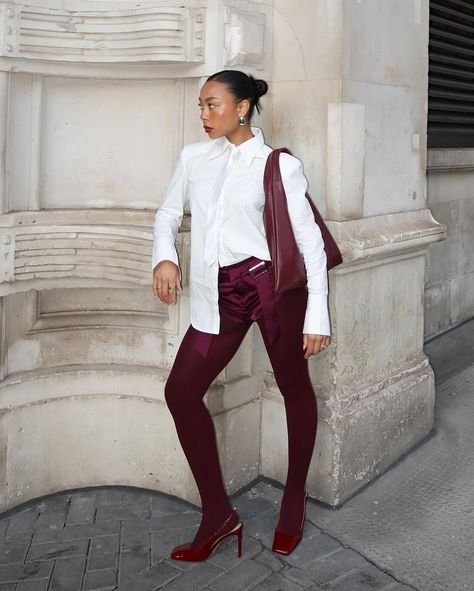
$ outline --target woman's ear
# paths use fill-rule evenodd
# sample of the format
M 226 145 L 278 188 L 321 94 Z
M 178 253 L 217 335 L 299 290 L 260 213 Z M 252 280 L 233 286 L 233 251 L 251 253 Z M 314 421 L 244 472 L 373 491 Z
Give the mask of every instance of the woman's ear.
M 238 115 L 246 117 L 250 108 L 250 103 L 248 99 L 244 99 L 239 103 L 238 110 Z

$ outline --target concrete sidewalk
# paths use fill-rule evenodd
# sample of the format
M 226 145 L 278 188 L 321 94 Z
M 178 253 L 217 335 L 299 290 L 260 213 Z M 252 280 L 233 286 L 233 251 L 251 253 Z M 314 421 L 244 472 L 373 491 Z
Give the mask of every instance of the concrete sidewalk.
M 170 548 L 193 538 L 200 520 L 200 512 L 185 502 L 160 494 L 124 487 L 100 487 L 52 495 L 0 516 L 0 591 L 154 591 L 160 589 L 179 591 L 205 589 L 215 591 L 295 591 L 299 590 L 354 591 L 384 590 L 453 591 L 474 589 L 474 511 L 474 320 L 428 342 L 425 348 L 435 371 L 437 385 L 436 424 L 431 436 L 403 460 L 337 510 L 308 501 L 303 542 L 287 558 L 271 553 L 271 545 L 282 489 L 263 479 L 232 499 L 244 524 L 244 555 L 237 559 L 236 539 L 226 540 L 204 563 L 180 563 L 168 559 Z

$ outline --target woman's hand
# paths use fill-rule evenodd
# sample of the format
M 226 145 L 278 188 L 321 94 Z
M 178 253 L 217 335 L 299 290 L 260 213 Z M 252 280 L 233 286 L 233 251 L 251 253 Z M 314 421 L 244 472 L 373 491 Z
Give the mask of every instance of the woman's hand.
M 168 260 L 163 260 L 153 269 L 153 293 L 155 297 L 160 299 L 164 303 L 171 305 L 176 305 L 176 290 L 182 291 L 180 280 L 179 267 L 174 263 Z M 172 291 L 170 294 L 170 288 Z
M 303 334 L 303 349 L 305 352 L 305 358 L 308 359 L 312 355 L 317 354 L 329 345 L 331 341 L 331 337 L 326 335 Z

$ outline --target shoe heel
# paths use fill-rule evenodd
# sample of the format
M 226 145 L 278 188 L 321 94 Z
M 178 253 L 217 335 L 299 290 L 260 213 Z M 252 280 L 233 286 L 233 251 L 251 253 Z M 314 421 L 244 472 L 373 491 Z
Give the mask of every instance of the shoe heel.
M 240 558 L 242 554 L 242 539 L 243 525 L 241 522 L 239 530 L 236 533 L 236 534 L 238 538 L 238 557 Z

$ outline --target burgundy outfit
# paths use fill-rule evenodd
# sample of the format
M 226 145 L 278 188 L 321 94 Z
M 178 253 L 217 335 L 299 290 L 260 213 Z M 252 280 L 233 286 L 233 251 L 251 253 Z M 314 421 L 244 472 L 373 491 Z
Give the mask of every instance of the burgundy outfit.
M 174 420 L 179 439 L 196 481 L 201 497 L 203 517 L 194 543 L 197 547 L 218 527 L 229 513 L 230 505 L 221 475 L 214 425 L 203 398 L 212 382 L 233 357 L 251 325 L 256 320 L 261 331 L 278 386 L 283 397 L 286 410 L 288 437 L 288 469 L 285 489 L 280 511 L 279 529 L 288 533 L 297 532 L 301 524 L 304 507 L 303 502 L 306 478 L 314 447 L 317 425 L 317 402 L 308 371 L 308 360 L 304 358 L 303 341 L 303 328 L 308 294 L 306 286 L 275 296 L 273 274 L 270 260 L 250 272 L 262 259 L 251 257 L 238 263 L 220 268 L 218 278 L 220 325 L 220 334 L 203 333 L 190 325 L 181 343 L 165 387 L 165 399 Z

